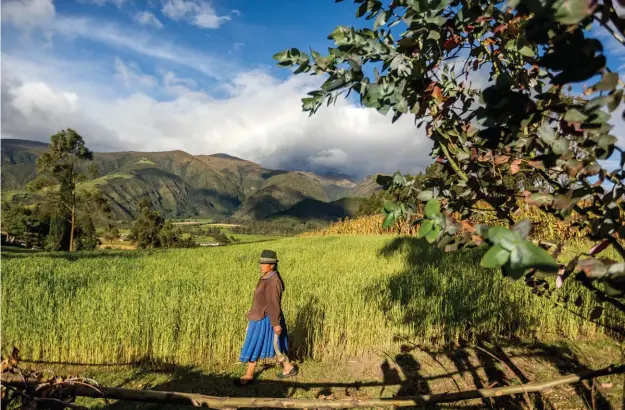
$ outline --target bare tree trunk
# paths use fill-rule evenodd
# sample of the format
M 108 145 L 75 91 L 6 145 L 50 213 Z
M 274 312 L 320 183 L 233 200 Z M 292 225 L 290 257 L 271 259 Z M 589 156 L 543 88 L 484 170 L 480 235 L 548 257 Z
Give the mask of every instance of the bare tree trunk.
M 75 204 L 72 204 L 71 215 L 70 239 L 69 249 L 69 253 L 74 251 L 74 242 L 75 222 Z

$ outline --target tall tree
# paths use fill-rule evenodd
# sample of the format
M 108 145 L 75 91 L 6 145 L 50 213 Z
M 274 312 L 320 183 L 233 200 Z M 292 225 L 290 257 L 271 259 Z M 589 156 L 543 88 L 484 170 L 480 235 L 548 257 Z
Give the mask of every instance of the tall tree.
M 78 184 L 87 179 L 88 174 L 95 175 L 95 167 L 87 167 L 87 163 L 93 160 L 93 153 L 86 147 L 83 137 L 73 129 L 69 128 L 54 134 L 51 138 L 48 151 L 42 154 L 37 160 L 37 178 L 32 185 L 36 189 L 45 189 L 47 197 L 56 208 L 57 216 L 54 229 L 60 228 L 61 233 L 61 248 L 72 252 L 75 248 L 75 236 L 77 224 L 77 211 L 82 198 L 77 191 Z M 61 226 L 57 226 L 60 218 L 62 225 L 69 224 L 69 238 L 66 239 L 65 229 Z
M 165 223 L 165 219 L 161 216 L 159 212 L 152 209 L 150 202 L 146 198 L 142 198 L 138 204 L 139 216 L 132 227 L 130 238 L 136 242 L 139 248 L 156 248 L 161 247 L 161 232 Z
M 489 248 L 481 262 L 484 267 L 501 269 L 503 275 L 517 280 L 522 278 L 540 294 L 547 284 L 536 271 L 557 274 L 557 286 L 571 276 L 599 298 L 625 312 L 625 304 L 616 298 L 625 297 L 625 264 L 596 258 L 607 247 L 612 245 L 624 260 L 625 152 L 615 145 L 618 140 L 609 119 L 621 106 L 625 85 L 608 65 L 603 43 L 609 37 L 624 46 L 625 18 L 618 15 L 611 0 L 530 1 L 526 0 L 354 0 L 357 6 L 356 16 L 372 21 L 361 28 L 339 26 L 327 37 L 336 43 L 326 55 L 310 49 L 310 55 L 293 47 L 274 56 L 280 66 L 295 67 L 295 73 L 325 76 L 325 83 L 302 99 L 303 109 L 312 115 L 325 103 L 331 104 L 341 95 L 357 94 L 361 104 L 385 114 L 392 112 L 393 122 L 408 114 L 433 142 L 432 156 L 441 167 L 441 175 L 426 178 L 422 188 L 417 188 L 401 174 L 379 179 L 388 189 L 412 190 L 417 199 L 426 203 L 422 220 L 412 202 L 400 201 L 385 203 L 385 226 L 391 226 L 398 218 L 409 217 L 420 225 L 420 236 L 450 251 L 484 242 Z M 560 218 L 578 217 L 580 227 L 597 246 L 578 254 L 571 263 L 559 266 L 555 259 L 560 247 L 551 254 L 526 238 L 532 226 L 526 221 L 514 226 L 514 214 L 522 201 Z M 471 218 L 485 208 L 477 204 L 485 204 L 513 229 L 472 224 Z M 605 168 L 601 162 L 615 154 L 619 164 L 613 171 Z
M 111 223 L 110 223 L 105 226 L 103 238 L 108 241 L 109 241 L 110 245 L 112 246 L 113 241 L 120 238 L 120 233 L 118 228 L 115 224 Z

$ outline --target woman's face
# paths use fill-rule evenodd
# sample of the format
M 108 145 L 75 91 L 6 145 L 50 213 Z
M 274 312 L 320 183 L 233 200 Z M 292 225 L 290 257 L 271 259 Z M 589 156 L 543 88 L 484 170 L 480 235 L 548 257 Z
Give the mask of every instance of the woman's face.
M 260 264 L 260 269 L 262 274 L 263 273 L 264 274 L 272 271 L 274 265 L 272 264 Z

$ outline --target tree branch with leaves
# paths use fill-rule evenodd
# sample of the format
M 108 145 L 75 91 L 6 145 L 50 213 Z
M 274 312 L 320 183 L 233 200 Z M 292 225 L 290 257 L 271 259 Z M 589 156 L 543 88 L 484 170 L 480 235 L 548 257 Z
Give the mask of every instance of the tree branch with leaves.
M 600 31 L 615 36 L 625 33 L 625 20 L 617 15 L 611 1 L 575 0 L 546 1 L 514 0 L 505 3 L 500 0 L 354 0 L 357 6 L 356 16 L 373 22 L 363 29 L 339 26 L 327 37 L 335 42 L 326 55 L 291 48 L 273 56 L 281 66 L 295 68 L 295 74 L 310 74 L 326 78 L 322 85 L 302 99 L 303 109 L 313 115 L 323 106 L 354 93 L 361 104 L 384 114 L 392 113 L 393 123 L 406 114 L 413 117 L 417 128 L 424 127 L 426 136 L 433 141 L 432 158 L 442 166 L 442 178 L 426 179 L 419 188 L 399 173 L 377 179 L 387 189 L 410 190 L 410 199 L 385 203 L 385 228 L 405 217 L 420 225 L 419 236 L 449 251 L 484 244 L 488 247 L 480 265 L 501 270 L 503 275 L 535 285 L 537 271 L 559 276 L 558 283 L 570 277 L 600 293 L 603 302 L 625 297 L 625 263 L 599 259 L 597 255 L 610 245 L 624 257 L 623 192 L 625 153 L 619 148 L 610 119 L 622 106 L 624 89 L 617 73 L 609 69 L 602 41 L 592 36 Z M 527 238 L 532 226 L 526 221 L 515 224 L 513 216 L 520 206 L 528 205 L 565 220 L 576 215 L 576 223 L 596 245 L 564 266 L 556 262 L 559 245 L 551 254 Z M 502 227 L 473 223 L 483 203 L 509 225 Z M 600 161 L 616 155 L 620 160 L 616 170 L 607 170 Z M 424 218 L 416 211 L 418 201 L 426 202 Z

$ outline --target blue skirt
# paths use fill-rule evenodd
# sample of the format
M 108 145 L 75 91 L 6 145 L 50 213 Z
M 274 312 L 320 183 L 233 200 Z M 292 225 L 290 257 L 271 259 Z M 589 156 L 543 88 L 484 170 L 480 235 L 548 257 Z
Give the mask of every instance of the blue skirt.
M 246 338 L 240 356 L 239 362 L 255 362 L 260 359 L 270 359 L 276 356 L 274 345 L 274 331 L 269 316 L 265 316 L 262 320 L 256 321 L 250 321 L 247 331 Z M 281 323 L 282 331 L 278 338 L 278 346 L 282 353 L 286 354 L 288 350 L 288 338 L 285 320 L 281 315 Z

